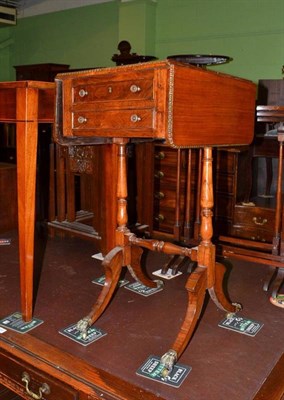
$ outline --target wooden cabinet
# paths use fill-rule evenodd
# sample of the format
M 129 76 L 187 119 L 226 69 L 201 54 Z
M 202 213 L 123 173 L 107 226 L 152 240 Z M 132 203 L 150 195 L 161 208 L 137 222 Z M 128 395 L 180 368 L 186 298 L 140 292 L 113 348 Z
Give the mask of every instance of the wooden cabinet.
M 24 65 L 14 66 L 16 73 L 16 80 L 34 80 L 52 82 L 57 74 L 63 72 L 69 70 L 69 65 L 65 64 L 47 63 L 40 64 L 36 64 Z
M 188 223 L 190 226 L 191 236 L 193 235 L 192 230 L 194 222 L 195 210 L 196 206 L 194 192 L 196 193 L 198 168 L 198 150 L 189 151 L 192 153 L 192 163 L 191 176 L 188 177 L 188 158 L 189 150 L 184 149 L 180 151 L 161 145 L 155 145 L 154 162 L 154 191 L 153 195 L 154 199 L 153 226 L 153 230 L 157 232 L 162 232 L 170 234 L 174 234 L 175 228 L 181 230 L 184 226 L 185 217 L 187 206 L 187 198 L 190 202 L 189 206 L 189 218 Z M 190 178 L 190 188 L 188 188 L 189 193 L 187 193 L 187 178 Z M 175 213 L 178 208 L 178 215 Z M 183 236 L 181 233 L 177 236 Z M 179 175 L 179 181 L 177 178 Z
M 153 145 L 152 154 L 148 146 L 148 155 L 145 162 L 145 168 L 151 168 L 151 161 L 153 165 L 152 174 L 147 174 L 148 183 L 146 191 L 140 189 L 139 196 L 144 197 L 144 207 L 148 208 L 148 214 L 143 208 L 142 213 L 138 211 L 138 221 L 148 225 L 151 236 L 166 236 L 173 240 L 188 243 L 198 239 L 200 220 L 200 205 L 197 200 L 200 187 L 200 174 L 202 151 L 195 149 L 185 149 L 177 150 L 161 144 Z M 213 153 L 214 171 L 214 229 L 215 235 L 224 234 L 231 234 L 233 227 L 235 206 L 245 199 L 247 191 L 247 164 L 249 155 L 247 146 L 225 149 L 215 149 Z M 149 200 L 149 190 L 153 187 L 151 200 Z M 145 173 L 140 177 L 145 179 Z
M 274 232 L 275 210 L 274 208 L 269 208 L 252 206 L 240 204 L 236 204 L 233 211 L 233 224 L 230 233 L 231 236 L 248 239 L 254 241 L 273 243 L 272 242 Z

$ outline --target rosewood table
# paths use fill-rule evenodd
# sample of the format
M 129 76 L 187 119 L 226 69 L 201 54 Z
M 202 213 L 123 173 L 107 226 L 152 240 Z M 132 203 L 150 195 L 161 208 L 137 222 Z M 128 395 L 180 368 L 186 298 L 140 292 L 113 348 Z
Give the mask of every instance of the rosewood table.
M 36 174 L 37 140 L 38 142 L 38 123 L 49 123 L 54 121 L 55 83 L 32 81 L 17 81 L 15 82 L 0 82 L 0 122 L 11 123 L 16 123 L 17 171 L 18 211 L 19 254 L 21 289 L 21 307 L 23 319 L 28 321 L 32 318 L 33 306 L 33 278 L 34 254 L 35 200 Z
M 119 67 L 99 69 L 75 73 L 59 74 L 56 79 L 56 119 L 55 140 L 66 145 L 91 143 L 96 144 L 111 143 L 116 147 L 117 177 L 117 222 L 115 247 L 107 254 L 103 262 L 106 278 L 106 282 L 96 302 L 88 315 L 79 321 L 77 327 L 86 337 L 89 327 L 96 321 L 106 308 L 111 299 L 119 279 L 122 267 L 127 266 L 133 277 L 149 287 L 155 287 L 162 285 L 162 281 L 152 281 L 143 274 L 140 263 L 143 248 L 164 253 L 186 256 L 197 262 L 197 267 L 189 276 L 186 285 L 188 293 L 188 306 L 181 328 L 170 350 L 162 356 L 163 376 L 167 376 L 186 347 L 192 335 L 202 308 L 206 289 L 218 307 L 229 313 L 234 313 L 241 307 L 237 304 L 231 304 L 225 296 L 222 288 L 224 271 L 224 267 L 215 260 L 215 247 L 211 241 L 213 232 L 212 223 L 213 192 L 212 169 L 212 146 L 248 145 L 252 140 L 254 131 L 255 102 L 256 88 L 252 82 L 226 75 L 205 70 L 173 61 L 167 60 Z M 203 172 L 201 196 L 201 242 L 196 248 L 188 248 L 157 240 L 137 238 L 127 227 L 127 198 L 126 143 L 143 140 L 159 140 L 174 148 L 193 147 L 203 148 Z M 109 236 L 113 234 L 111 226 L 107 227 Z

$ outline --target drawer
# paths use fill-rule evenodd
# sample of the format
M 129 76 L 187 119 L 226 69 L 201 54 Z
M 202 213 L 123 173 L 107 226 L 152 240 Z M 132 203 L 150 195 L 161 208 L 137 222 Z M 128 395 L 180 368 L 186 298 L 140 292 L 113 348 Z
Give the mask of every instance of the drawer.
M 144 109 L 140 110 L 120 110 L 90 111 L 72 112 L 72 129 L 77 131 L 84 130 L 92 130 L 92 135 L 94 130 L 106 130 L 116 131 L 116 135 L 119 135 L 118 131 L 124 129 L 131 129 L 135 130 L 146 129 L 152 130 L 155 123 L 153 109 Z
M 25 398 L 32 398 L 32 395 L 27 394 L 26 384 L 22 380 L 24 376 L 28 381 L 28 390 L 29 390 L 37 395 L 40 393 L 40 388 L 46 388 L 47 392 L 42 394 L 42 399 L 47 400 L 75 400 L 79 398 L 77 391 L 64 383 L 57 380 L 42 372 L 30 365 L 7 356 L 3 354 L 0 354 L 0 363 L 1 367 L 0 372 L 0 381 Z
M 156 207 L 173 209 L 174 211 L 176 208 L 176 192 L 171 190 L 167 190 L 159 191 L 155 191 L 154 194 L 154 204 Z M 180 199 L 180 208 L 183 210 L 185 207 L 185 195 L 181 192 Z M 190 198 L 191 202 L 191 208 L 193 209 L 195 202 L 194 192 L 192 190 Z
M 155 145 L 155 166 L 170 166 L 176 169 L 178 157 L 178 150 L 165 146 L 159 146 Z M 188 161 L 188 154 L 191 150 L 191 168 L 192 170 L 197 168 L 198 158 L 198 154 L 196 149 L 190 149 L 192 150 L 185 149 L 181 149 L 181 169 L 187 169 Z
M 272 243 L 272 241 L 273 235 L 271 231 L 268 231 L 264 229 L 259 229 L 246 226 L 242 225 L 233 225 L 230 232 L 230 236 L 234 236 L 240 238 L 247 239 L 260 242 L 268 243 Z
M 234 225 L 243 225 L 247 227 L 251 227 L 253 229 L 257 229 L 269 231 L 272 233 L 274 229 L 275 211 L 274 209 L 270 209 L 258 207 L 240 206 L 236 206 L 234 212 Z
M 161 210 L 155 210 L 154 213 L 153 224 L 154 230 L 156 230 L 172 234 L 173 232 L 175 221 L 175 209 L 170 209 L 168 210 L 164 208 Z M 180 221 L 181 219 L 181 224 L 183 219 L 181 215 Z
M 76 80 L 73 85 L 73 104 L 79 103 L 103 101 L 130 100 L 153 100 L 154 96 L 153 87 L 153 79 L 131 79 L 133 80 L 119 81 L 105 81 L 97 83 L 86 83 L 76 84 Z

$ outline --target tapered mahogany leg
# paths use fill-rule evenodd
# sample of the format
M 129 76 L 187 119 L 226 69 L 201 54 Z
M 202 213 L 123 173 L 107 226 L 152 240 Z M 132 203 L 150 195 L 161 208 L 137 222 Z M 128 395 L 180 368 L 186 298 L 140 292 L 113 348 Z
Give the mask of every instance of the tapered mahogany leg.
M 17 131 L 17 177 L 18 199 L 18 220 L 19 242 L 20 275 L 21 287 L 21 307 L 23 320 L 28 321 L 32 320 L 33 308 L 33 286 L 34 252 L 35 203 L 36 173 L 36 159 L 37 151 L 38 129 L 37 117 L 38 113 L 38 89 L 22 87 L 17 89 L 17 123 L 16 127 Z

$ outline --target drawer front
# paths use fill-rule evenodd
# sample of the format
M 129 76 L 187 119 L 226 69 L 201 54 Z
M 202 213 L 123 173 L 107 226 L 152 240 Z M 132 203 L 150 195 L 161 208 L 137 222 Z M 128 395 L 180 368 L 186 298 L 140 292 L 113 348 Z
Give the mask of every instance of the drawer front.
M 74 400 L 78 399 L 78 395 L 77 391 L 65 384 L 39 371 L 28 364 L 16 360 L 2 354 L 0 356 L 0 363 L 1 367 L 0 372 L 0 381 L 7 386 L 25 398 L 32 398 L 32 394 L 28 394 L 28 391 L 35 393 L 36 395 L 40 395 L 40 390 L 45 388 L 45 392 L 42 395 L 42 399 L 47 400 Z M 23 382 L 23 378 L 26 378 L 27 383 Z
M 74 82 L 73 89 L 73 104 L 80 103 L 102 101 L 131 100 L 153 100 L 153 79 L 131 79 L 133 80 L 121 81 L 112 81 L 114 82 L 106 81 L 95 84 L 82 84 L 76 85 L 76 81 Z
M 174 167 L 176 168 L 177 164 L 178 156 L 178 150 L 165 146 L 155 145 L 155 164 L 163 166 L 164 165 Z M 189 152 L 191 152 L 191 170 L 195 170 L 198 166 L 198 153 L 196 149 L 181 149 L 181 169 L 187 169 Z
M 174 209 L 166 209 L 164 208 L 159 210 L 157 209 L 154 210 L 154 220 L 153 224 L 154 230 L 155 230 L 168 233 L 173 234 L 174 227 L 175 223 L 175 213 Z M 180 220 L 182 224 L 183 219 L 183 215 L 181 213 Z
M 164 189 L 161 191 L 154 191 L 154 204 L 155 206 L 159 206 L 161 208 L 166 208 L 173 209 L 173 212 L 175 212 L 176 206 L 176 192 L 172 190 Z M 180 208 L 183 210 L 187 204 L 186 203 L 186 197 L 183 192 L 182 194 L 181 192 L 179 201 L 180 205 Z M 195 202 L 194 191 L 192 191 L 191 194 L 190 198 L 191 204 L 191 208 L 193 209 Z
M 233 236 L 240 238 L 247 239 L 260 242 L 268 243 L 272 243 L 272 232 L 264 229 L 257 229 L 246 226 L 237 225 L 233 225 L 231 229 L 230 235 Z
M 275 216 L 275 209 L 267 209 L 256 207 L 236 206 L 234 214 L 234 225 L 243 225 L 252 228 L 252 229 L 265 230 L 273 233 Z
M 143 109 L 141 110 L 122 110 L 92 111 L 73 112 L 72 115 L 73 121 L 72 125 L 73 130 L 79 131 L 82 130 L 106 130 L 117 131 L 124 129 L 143 130 L 147 129 L 152 130 L 155 123 L 153 109 Z M 118 132 L 116 134 L 119 136 Z

